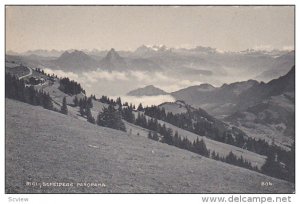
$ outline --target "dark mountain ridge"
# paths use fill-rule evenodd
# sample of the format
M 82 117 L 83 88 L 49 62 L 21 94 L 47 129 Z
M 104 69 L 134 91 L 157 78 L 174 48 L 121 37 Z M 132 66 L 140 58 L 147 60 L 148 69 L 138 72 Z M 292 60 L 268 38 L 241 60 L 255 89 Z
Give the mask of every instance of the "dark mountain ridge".
M 142 88 L 139 88 L 131 91 L 127 93 L 127 95 L 132 96 L 151 96 L 164 95 L 168 94 L 168 93 L 152 85 L 149 85 Z
M 76 50 L 72 52 L 65 51 L 60 57 L 55 60 L 52 61 L 53 64 L 58 68 L 68 71 L 93 70 L 97 68 L 98 64 L 98 62 L 94 59 L 88 55 L 81 51 Z

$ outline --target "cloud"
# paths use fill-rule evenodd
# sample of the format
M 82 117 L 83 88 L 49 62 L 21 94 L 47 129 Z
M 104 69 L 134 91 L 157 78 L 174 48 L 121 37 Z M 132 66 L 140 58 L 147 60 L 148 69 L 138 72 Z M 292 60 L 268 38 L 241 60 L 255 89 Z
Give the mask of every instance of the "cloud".
M 151 82 L 150 76 L 149 78 L 150 73 L 139 71 L 131 71 L 130 70 L 129 75 L 132 77 L 141 82 L 145 82 L 146 83 Z
M 96 71 L 92 71 L 83 73 L 83 76 L 87 78 L 89 81 L 93 82 L 97 82 L 99 80 L 106 80 L 111 81 L 120 80 L 124 81 L 128 80 L 128 77 L 126 73 L 124 72 L 120 72 L 114 71 L 110 72 L 106 71 L 98 70 Z
M 45 68 L 44 71 L 48 74 L 52 75 L 53 74 L 58 76 L 59 77 L 67 77 L 73 80 L 77 80 L 79 79 L 79 75 L 73 72 L 66 72 L 62 70 L 53 70 L 49 68 Z
M 181 80 L 176 78 L 172 80 L 172 82 L 165 84 L 164 84 L 158 87 L 170 93 L 171 92 L 173 92 L 181 89 L 186 88 L 190 86 L 199 85 L 203 83 L 204 82 L 197 81 L 185 80 Z
M 273 49 L 274 48 L 270 45 L 256 45 L 252 48 L 255 50 L 264 50 L 269 51 Z
M 175 91 L 191 86 L 201 84 L 201 81 L 183 80 L 177 77 L 171 77 L 167 74 L 162 72 L 150 72 L 136 71 L 122 72 L 114 71 L 110 72 L 101 70 L 85 72 L 80 74 L 72 72 L 68 72 L 61 70 L 53 70 L 49 68 L 45 68 L 44 70 L 46 73 L 58 75 L 60 77 L 67 77 L 80 83 L 85 90 L 89 94 L 96 94 L 97 96 L 106 95 L 110 96 L 115 95 L 123 95 L 129 91 L 138 88 L 143 87 L 147 85 L 153 85 L 164 90 L 169 93 Z M 141 102 L 147 105 L 155 104 L 157 105 L 167 101 L 174 101 L 174 98 L 168 95 L 164 95 L 157 97 L 138 97 L 140 98 L 132 97 L 127 97 L 128 101 L 137 104 Z
M 161 72 L 156 72 L 152 73 L 137 71 L 131 71 L 130 73 L 130 77 L 134 78 L 131 80 L 135 80 L 141 83 L 138 84 L 139 88 L 140 87 L 148 85 L 153 85 L 164 90 L 168 92 L 171 92 L 176 91 L 180 89 L 195 85 L 199 85 L 203 82 L 198 81 L 184 80 L 175 77 L 171 77 Z
M 121 72 L 113 71 L 111 72 L 99 70 L 95 71 L 84 72 L 84 73 L 79 75 L 79 74 L 72 72 L 68 72 L 61 70 L 53 70 L 49 68 L 45 68 L 44 70 L 45 72 L 50 74 L 54 74 L 60 77 L 69 77 L 70 79 L 84 81 L 84 80 L 88 80 L 90 82 L 97 82 L 97 81 L 102 79 L 110 81 L 121 80 L 128 80 L 128 76 L 125 72 Z
M 284 50 L 289 51 L 294 50 L 294 46 L 292 45 L 288 46 L 283 46 L 282 50 Z
M 157 96 L 144 96 L 140 97 L 128 96 L 121 96 L 122 101 L 125 102 L 131 103 L 137 106 L 138 106 L 140 102 L 144 106 L 159 105 L 165 102 L 174 102 L 175 100 L 175 98 L 170 95 L 159 95 Z M 111 98 L 115 98 L 117 97 L 113 97 Z

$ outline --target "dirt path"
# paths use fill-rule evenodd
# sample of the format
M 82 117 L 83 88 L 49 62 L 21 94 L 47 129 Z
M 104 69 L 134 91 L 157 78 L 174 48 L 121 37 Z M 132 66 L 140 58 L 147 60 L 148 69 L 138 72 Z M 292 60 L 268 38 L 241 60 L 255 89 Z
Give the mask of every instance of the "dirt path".
M 32 69 L 28 67 L 25 68 L 29 69 L 29 74 L 19 77 L 19 80 L 32 75 Z

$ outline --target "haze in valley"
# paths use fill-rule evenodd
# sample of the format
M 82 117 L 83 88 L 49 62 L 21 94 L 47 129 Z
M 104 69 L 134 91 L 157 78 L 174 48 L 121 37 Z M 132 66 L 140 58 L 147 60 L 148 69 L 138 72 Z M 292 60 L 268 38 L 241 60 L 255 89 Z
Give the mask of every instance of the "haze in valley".
M 49 73 L 54 73 L 60 76 L 67 76 L 81 83 L 89 94 L 116 96 L 125 96 L 129 91 L 149 85 L 153 85 L 169 93 L 186 87 L 208 83 L 214 86 L 221 86 L 225 83 L 254 79 L 266 81 L 287 73 L 293 64 L 294 54 L 294 7 L 288 6 L 187 6 L 115 6 L 111 7 L 91 6 L 76 7 L 68 6 L 40 6 L 14 7 L 7 6 L 6 11 L 6 46 L 7 54 L 24 56 L 20 61 L 32 67 L 40 67 Z M 151 101 L 162 101 L 166 100 L 161 97 L 155 99 Z M 274 76 L 269 75 L 270 70 L 275 70 Z

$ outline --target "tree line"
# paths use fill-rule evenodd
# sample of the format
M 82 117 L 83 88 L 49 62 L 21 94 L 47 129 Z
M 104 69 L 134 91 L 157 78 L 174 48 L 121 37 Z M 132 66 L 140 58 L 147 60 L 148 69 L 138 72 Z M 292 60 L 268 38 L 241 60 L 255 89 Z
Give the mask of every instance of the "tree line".
M 114 104 L 118 104 L 120 102 L 114 102 L 113 104 L 109 104 L 108 103 L 108 107 L 103 107 L 102 111 L 98 113 L 96 120 L 91 113 L 91 109 L 93 106 L 92 99 L 96 100 L 96 99 L 95 95 L 91 95 L 89 98 L 85 97 L 79 99 L 75 96 L 73 101 L 74 103 L 74 107 L 79 106 L 80 110 L 79 111 L 81 115 L 82 116 L 87 118 L 87 121 L 93 124 L 96 124 L 100 126 L 106 127 L 123 131 L 127 131 L 125 125 L 122 120 L 122 114 L 121 112 L 122 108 L 122 104 L 117 107 L 119 108 L 116 108 Z
M 177 131 L 173 135 L 173 130 L 170 128 L 166 128 L 165 124 L 161 125 L 156 118 L 152 118 L 147 119 L 145 115 L 138 112 L 137 118 L 135 119 L 134 115 L 129 114 L 130 110 L 132 110 L 132 107 L 127 107 L 125 112 L 123 110 L 123 119 L 134 124 L 150 130 L 148 134 L 148 138 L 157 141 L 178 147 L 179 148 L 187 150 L 203 156 L 224 162 L 252 170 L 258 170 L 257 167 L 253 167 L 250 162 L 244 159 L 243 157 L 239 158 L 231 152 L 225 157 L 220 156 L 213 151 L 212 153 L 208 150 L 205 143 L 203 139 L 199 140 L 198 138 L 192 142 L 185 137 L 183 138 L 179 135 Z M 128 115 L 129 117 L 130 120 L 128 120 Z
M 68 79 L 70 78 L 65 77 L 63 78 L 61 78 L 60 81 L 59 89 L 63 92 L 70 95 L 75 95 L 81 93 L 81 92 L 85 94 L 85 90 L 81 87 L 81 85 L 73 80 Z
M 218 137 L 219 133 L 213 137 L 210 133 L 210 138 L 221 142 L 229 144 L 255 152 L 262 155 L 267 155 L 267 160 L 260 171 L 256 166 L 253 167 L 249 161 L 245 160 L 242 156 L 238 157 L 231 152 L 227 156 L 223 157 L 213 151 L 210 154 L 210 158 L 238 166 L 252 170 L 259 171 L 265 174 L 278 178 L 290 181 L 295 183 L 295 151 L 293 146 L 290 151 L 285 150 L 273 143 L 271 145 L 264 140 L 247 137 L 247 138 L 240 132 L 234 128 L 232 130 L 238 133 L 233 136 L 232 131 L 224 131 L 222 135 Z M 138 113 L 137 118 L 133 115 L 134 108 L 132 105 L 126 106 L 122 111 L 122 116 L 124 120 L 152 131 L 149 133 L 148 138 L 166 143 L 184 149 L 194 152 L 196 151 L 193 143 L 192 143 L 186 138 L 178 137 L 177 132 L 173 137 L 171 131 L 162 126 L 158 123 L 158 119 L 160 119 L 183 129 L 186 129 L 200 135 L 197 129 L 200 124 L 198 123 L 193 123 L 197 130 L 192 131 L 188 128 L 192 126 L 192 121 L 189 114 L 179 114 L 165 113 L 165 110 L 157 107 L 149 107 L 153 110 L 152 114 L 147 111 L 148 107 L 143 108 L 141 104 L 136 108 L 144 112 L 144 114 Z M 210 123 L 203 123 L 201 127 L 211 128 Z M 150 119 L 147 120 L 146 115 L 150 115 Z M 201 154 L 201 155 L 205 156 L 205 149 Z M 208 117 L 208 121 L 213 119 L 209 116 Z M 205 131 L 206 135 L 210 131 Z M 215 128 L 215 132 L 217 132 L 217 128 Z M 160 139 L 159 135 L 163 137 Z
M 26 103 L 37 106 L 41 106 L 45 108 L 50 110 L 59 111 L 53 107 L 52 99 L 49 94 L 42 91 L 35 90 L 33 86 L 27 87 L 26 88 L 24 80 L 20 80 L 16 77 L 10 74 L 6 73 L 5 78 L 5 97 L 17 100 Z
M 142 110 L 145 114 L 149 116 L 169 123 L 178 127 L 202 136 L 205 136 L 213 140 L 243 148 L 256 153 L 263 155 L 267 155 L 270 145 L 265 140 L 259 139 L 257 140 L 253 138 L 247 137 L 245 133 L 234 127 L 230 130 L 221 122 L 212 117 L 208 113 L 201 109 L 192 110 L 188 105 L 186 105 L 187 111 L 186 113 L 180 113 L 174 114 L 171 112 L 166 113 L 165 109 L 157 106 L 153 106 L 144 108 Z

